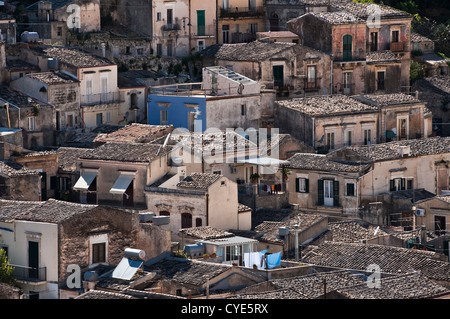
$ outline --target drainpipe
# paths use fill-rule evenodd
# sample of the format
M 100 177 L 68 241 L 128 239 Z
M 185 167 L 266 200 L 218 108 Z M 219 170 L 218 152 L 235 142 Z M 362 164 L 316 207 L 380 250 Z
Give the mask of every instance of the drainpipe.
M 209 226 L 209 194 L 207 193 L 205 194 L 206 208 L 206 226 Z
M 332 97 L 333 93 L 333 59 L 332 59 L 333 57 L 331 53 L 330 58 L 330 67 L 331 71 L 330 76 L 330 94 Z

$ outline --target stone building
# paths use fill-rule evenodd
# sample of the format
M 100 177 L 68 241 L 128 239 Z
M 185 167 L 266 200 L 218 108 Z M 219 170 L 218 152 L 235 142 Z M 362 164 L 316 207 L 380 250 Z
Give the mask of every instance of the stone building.
M 117 64 L 103 57 L 86 53 L 80 50 L 62 47 L 40 46 L 30 46 L 21 51 L 24 59 L 36 64 L 45 72 L 55 69 L 72 77 L 79 81 L 79 98 L 82 116 L 80 124 L 83 128 L 93 128 L 102 124 L 113 124 L 118 125 L 125 120 L 127 122 L 135 120 L 136 116 L 134 109 L 130 112 L 131 102 L 125 103 L 125 95 L 135 93 L 131 90 L 119 90 L 118 83 L 118 75 Z M 136 113 L 140 113 L 143 111 L 137 108 Z
M 41 198 L 41 178 L 39 173 L 15 162 L 11 161 L 0 161 L 0 198 L 5 199 L 12 200 L 35 201 L 39 201 Z
M 307 13 L 297 18 L 288 21 L 288 30 L 300 35 L 302 44 L 325 52 L 332 55 L 333 64 L 330 71 L 333 78 L 329 83 L 333 86 L 333 93 L 348 94 L 392 92 L 408 92 L 410 88 L 409 79 L 409 72 L 411 57 L 410 38 L 411 16 L 404 12 L 385 6 L 366 3 L 356 3 L 349 1 L 332 1 L 325 11 L 319 10 Z M 369 21 L 372 11 L 376 12 L 380 18 L 376 24 Z
M 77 265 L 81 271 L 103 266 L 117 265 L 122 258 L 124 250 L 129 247 L 138 248 L 146 252 L 146 258 L 152 258 L 170 249 L 170 238 L 167 231 L 157 226 L 150 224 L 140 224 L 138 215 L 124 210 L 110 208 L 94 205 L 87 205 L 65 202 L 51 199 L 44 202 L 31 202 L 0 200 L 0 246 L 7 249 L 10 262 L 15 265 L 15 277 L 20 280 L 22 290 L 29 298 L 56 299 L 60 297 L 60 287 L 65 286 L 71 272 L 68 265 Z M 73 288 L 76 295 L 83 289 L 82 284 L 83 278 L 77 278 L 73 282 L 80 282 L 80 287 Z M 81 272 L 77 275 L 82 276 Z
M 147 202 L 147 209 L 153 212 L 158 216 L 170 216 L 170 227 L 172 234 L 172 238 L 177 238 L 179 229 L 202 226 L 209 226 L 224 230 L 233 229 L 242 229 L 243 226 L 247 227 L 252 224 L 247 220 L 251 218 L 251 212 L 247 211 L 239 213 L 238 191 L 236 183 L 219 174 L 209 173 L 192 173 L 186 177 L 174 186 L 170 185 L 166 187 L 164 183 L 158 182 L 145 188 L 145 194 Z
M 287 167 L 292 171 L 288 181 L 289 199 L 289 203 L 294 204 L 300 208 L 325 212 L 330 215 L 341 215 L 339 214 L 354 215 L 360 205 L 360 199 L 361 185 L 359 181 L 361 177 L 369 171 L 369 165 L 363 165 L 359 163 L 347 163 L 343 161 L 335 160 L 326 155 L 299 153 L 288 159 L 289 163 Z
M 329 75 L 330 61 L 330 56 L 325 53 L 306 46 L 298 45 L 288 42 L 271 42 L 258 40 L 249 43 L 229 44 L 220 44 L 209 47 L 201 53 L 205 65 L 213 64 L 228 68 L 257 82 L 265 88 L 278 90 L 279 94 L 294 94 L 298 95 L 327 94 L 330 92 L 330 79 Z
M 73 77 L 57 71 L 52 71 L 48 72 L 43 72 L 31 73 L 11 82 L 10 87 L 23 92 L 35 98 L 46 102 L 55 106 L 55 119 L 57 131 L 63 131 L 81 127 L 82 115 L 80 105 L 80 82 Z
M 147 205 L 144 190 L 145 186 L 154 183 L 166 174 L 169 170 L 169 158 L 172 147 L 168 146 L 162 147 L 159 145 L 148 143 L 115 143 L 111 142 L 100 146 L 91 152 L 83 153 L 77 161 L 77 169 L 80 173 L 80 177 L 72 189 L 80 192 L 80 202 L 85 203 L 101 204 L 140 209 L 146 208 Z
M 327 152 L 348 145 L 368 145 L 387 141 L 426 137 L 432 136 L 432 121 L 431 114 L 423 102 L 412 96 L 400 93 L 393 94 L 367 95 L 348 97 L 344 95 L 322 96 L 290 99 L 277 101 L 275 105 L 275 125 L 281 128 L 281 133 L 290 133 L 296 138 L 322 152 Z M 298 129 L 299 123 L 302 128 Z
M 53 132 L 56 128 L 55 117 L 55 109 L 52 104 L 43 102 L 37 99 L 6 86 L 0 87 L 0 104 L 3 106 L 0 109 L 0 126 L 15 129 L 22 129 L 23 143 L 23 148 L 30 149 L 45 146 L 54 145 L 54 136 Z
M 64 0 L 62 1 L 50 0 L 48 1 L 38 1 L 27 7 L 23 14 L 28 18 L 28 21 L 32 22 L 30 31 L 38 32 L 40 38 L 47 44 L 66 44 L 67 36 L 69 32 L 81 33 L 97 31 L 101 31 L 100 20 L 100 0 L 91 0 L 87 1 L 81 0 Z

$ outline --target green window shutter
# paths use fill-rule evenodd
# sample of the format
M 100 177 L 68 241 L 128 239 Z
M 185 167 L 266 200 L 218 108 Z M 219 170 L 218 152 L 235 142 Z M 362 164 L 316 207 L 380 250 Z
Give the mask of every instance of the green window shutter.
M 340 206 L 339 203 L 339 182 L 337 181 L 333 181 L 333 198 L 334 206 Z
M 322 180 L 318 180 L 318 206 L 323 206 L 324 204 L 324 181 Z
M 351 61 L 352 59 L 352 36 L 350 35 L 345 35 L 343 38 L 343 60 L 346 61 Z

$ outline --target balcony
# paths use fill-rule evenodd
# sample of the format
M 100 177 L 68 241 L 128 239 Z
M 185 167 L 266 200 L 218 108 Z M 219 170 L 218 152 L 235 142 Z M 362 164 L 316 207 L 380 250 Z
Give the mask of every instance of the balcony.
M 169 24 L 164 24 L 161 28 L 162 31 L 177 31 L 181 30 L 181 28 L 179 24 L 177 23 L 167 23 Z
M 264 8 L 262 7 L 234 7 L 232 8 L 226 8 L 228 9 L 222 8 L 220 10 L 220 18 L 229 18 L 233 19 L 242 18 L 257 18 L 264 17 Z
M 82 95 L 81 98 L 81 103 L 80 101 L 81 106 L 89 106 L 103 104 L 113 103 L 117 103 L 121 102 L 121 97 L 120 92 L 111 92 L 107 93 L 94 94 Z
M 390 50 L 393 52 L 403 52 L 404 50 L 404 46 L 405 46 L 404 42 L 392 42 L 390 45 Z
M 17 280 L 29 282 L 40 282 L 45 281 L 47 280 L 46 275 L 46 267 L 33 268 L 31 267 L 14 265 L 10 265 L 14 267 L 13 275 Z
M 191 32 L 193 37 L 215 37 L 216 32 L 215 27 L 216 26 L 210 25 L 202 26 L 194 25 L 192 26 L 191 27 Z
M 252 42 L 256 40 L 256 34 L 254 33 L 249 33 L 236 32 L 232 33 L 232 39 L 231 37 L 232 43 L 247 43 Z

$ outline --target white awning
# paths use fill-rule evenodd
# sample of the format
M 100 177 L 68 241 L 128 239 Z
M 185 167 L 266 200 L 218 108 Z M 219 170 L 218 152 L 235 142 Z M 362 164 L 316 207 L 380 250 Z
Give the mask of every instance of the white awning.
M 110 193 L 115 194 L 123 195 L 130 184 L 134 178 L 134 175 L 121 174 L 116 181 L 112 188 L 111 187 Z
M 97 175 L 97 171 L 84 171 L 76 183 L 73 188 L 75 190 L 82 190 L 87 191 L 93 181 Z
M 259 156 L 257 157 L 251 157 L 247 159 L 237 159 L 238 164 L 239 163 L 244 163 L 256 165 L 267 166 L 278 166 L 284 164 L 289 164 L 289 161 L 283 160 L 281 160 L 265 156 Z

